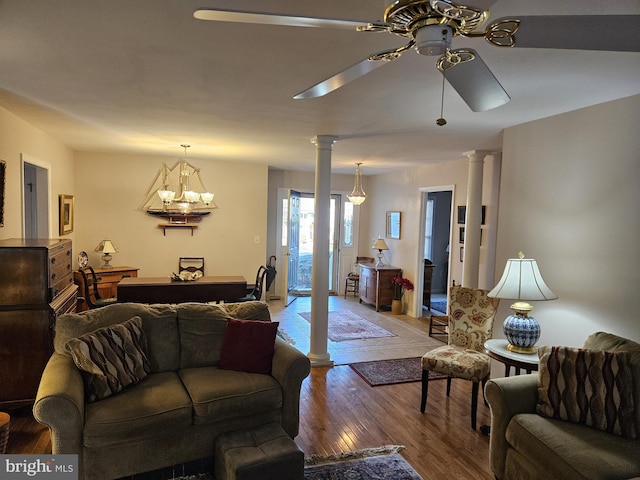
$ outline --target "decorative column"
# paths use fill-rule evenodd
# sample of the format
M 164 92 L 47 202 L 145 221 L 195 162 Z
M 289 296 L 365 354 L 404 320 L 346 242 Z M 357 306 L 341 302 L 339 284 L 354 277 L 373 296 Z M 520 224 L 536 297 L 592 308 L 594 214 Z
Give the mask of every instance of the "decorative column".
M 484 159 L 490 152 L 484 151 L 470 151 L 463 154 L 469 158 L 469 167 L 464 242 L 464 253 L 462 286 L 470 288 L 478 288 L 479 278 L 480 253 L 481 231 L 483 174 Z
M 332 145 L 338 138 L 334 136 L 319 135 L 311 140 L 316 146 L 315 197 L 312 278 L 311 312 L 310 325 L 310 351 L 307 355 L 310 360 L 312 366 L 329 366 L 334 364 L 328 352 L 328 309 L 330 213 L 331 167 Z

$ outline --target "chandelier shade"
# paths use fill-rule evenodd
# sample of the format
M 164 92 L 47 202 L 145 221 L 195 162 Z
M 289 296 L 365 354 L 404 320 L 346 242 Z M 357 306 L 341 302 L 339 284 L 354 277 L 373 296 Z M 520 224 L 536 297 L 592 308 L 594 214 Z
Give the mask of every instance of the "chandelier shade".
M 362 177 L 360 169 L 362 162 L 358 162 L 357 164 L 355 175 L 354 188 L 352 192 L 347 195 L 348 200 L 355 205 L 361 205 L 366 199 L 366 194 L 362 186 Z

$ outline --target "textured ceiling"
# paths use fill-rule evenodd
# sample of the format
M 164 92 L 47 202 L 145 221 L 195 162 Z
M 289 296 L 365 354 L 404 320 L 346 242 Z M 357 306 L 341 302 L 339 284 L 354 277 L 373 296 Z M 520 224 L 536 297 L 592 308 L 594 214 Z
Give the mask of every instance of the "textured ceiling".
M 224 8 L 371 21 L 381 20 L 386 3 L 378 0 L 269 1 L 195 0 L 0 0 L 0 104 L 76 150 L 143 153 L 180 156 L 182 143 L 191 143 L 190 158 L 259 162 L 278 168 L 313 170 L 316 150 L 309 140 L 316 135 L 334 135 L 340 137 L 333 150 L 333 170 L 342 173 L 352 172 L 356 161 L 362 161 L 364 174 L 429 162 L 459 159 L 466 150 L 500 148 L 502 130 L 509 126 L 640 93 L 640 53 L 497 48 L 480 39 L 454 38 L 454 48 L 469 46 L 476 49 L 513 99 L 506 105 L 483 113 L 473 113 L 450 86 L 445 87 L 444 116 L 449 123 L 441 128 L 434 121 L 440 116 L 442 77 L 435 69 L 435 58 L 421 56 L 410 49 L 398 59 L 324 97 L 294 101 L 293 95 L 381 50 L 403 45 L 405 39 L 386 33 L 209 22 L 193 19 L 193 11 L 199 8 Z M 587 14 L 640 14 L 639 0 L 608 2 L 597 0 L 500 0 L 493 6 L 491 18 L 522 15 Z

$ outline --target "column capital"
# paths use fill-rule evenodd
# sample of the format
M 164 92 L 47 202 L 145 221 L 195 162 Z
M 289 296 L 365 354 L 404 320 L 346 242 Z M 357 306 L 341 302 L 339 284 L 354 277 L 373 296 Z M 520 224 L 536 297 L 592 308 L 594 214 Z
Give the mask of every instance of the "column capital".
M 487 150 L 471 150 L 473 151 L 468 151 L 463 153 L 463 155 L 468 157 L 471 160 L 475 160 L 473 159 L 480 160 L 484 160 L 485 157 L 492 154 L 494 152 Z
M 323 146 L 332 146 L 339 138 L 338 136 L 330 135 L 317 135 L 312 137 L 310 141 L 318 147 Z

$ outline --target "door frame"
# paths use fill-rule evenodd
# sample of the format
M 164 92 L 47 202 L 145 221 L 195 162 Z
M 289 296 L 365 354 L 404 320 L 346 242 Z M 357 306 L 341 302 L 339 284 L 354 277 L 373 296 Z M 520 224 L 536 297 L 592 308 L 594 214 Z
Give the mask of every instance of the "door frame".
M 443 186 L 423 187 L 419 187 L 420 196 L 420 208 L 416 260 L 415 292 L 422 292 L 424 284 L 424 254 L 426 222 L 426 207 L 429 193 L 447 191 L 451 192 L 452 199 L 451 204 L 450 220 L 449 239 L 449 245 L 452 246 L 454 222 L 455 185 L 441 185 Z M 422 305 L 423 295 L 417 293 L 413 295 L 413 308 L 417 318 L 422 317 Z M 452 253 L 454 249 L 451 247 L 449 252 L 447 275 L 447 279 L 451 279 L 452 267 Z
M 37 203 L 32 206 L 32 210 L 41 214 L 44 212 L 48 218 L 38 221 L 36 237 L 51 238 L 54 231 L 53 222 L 52 202 L 50 201 L 51 183 L 51 165 L 48 163 L 23 153 L 21 153 L 21 167 L 20 171 L 21 177 L 21 184 L 20 188 L 21 194 L 21 227 L 22 237 L 26 239 L 26 214 L 27 216 L 25 201 L 25 168 L 27 164 L 36 167 L 36 173 L 39 180 L 36 185 L 36 192 Z M 46 181 L 43 177 L 46 176 Z

